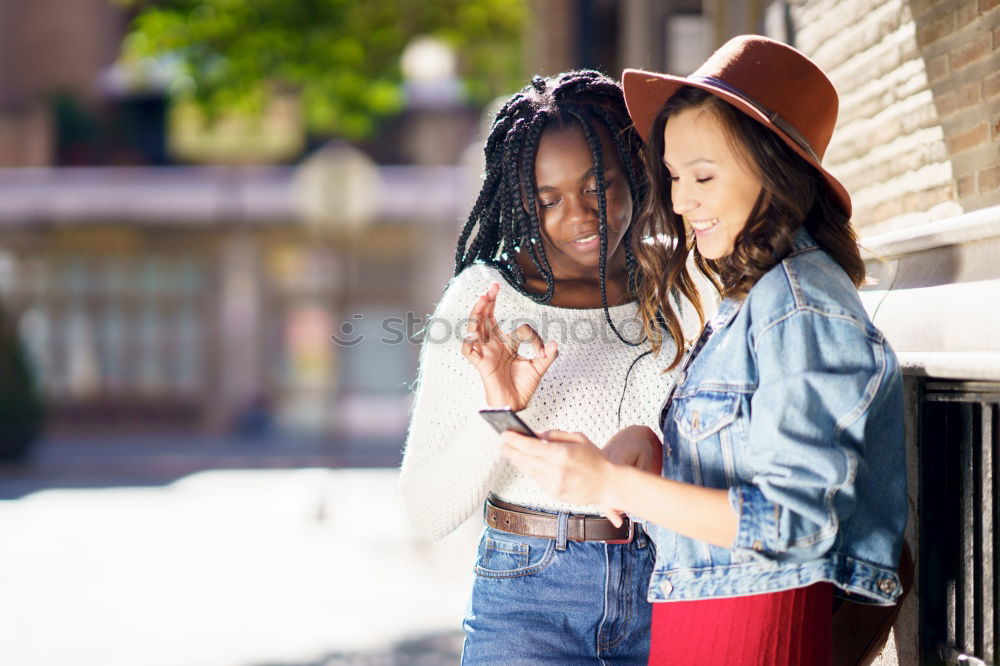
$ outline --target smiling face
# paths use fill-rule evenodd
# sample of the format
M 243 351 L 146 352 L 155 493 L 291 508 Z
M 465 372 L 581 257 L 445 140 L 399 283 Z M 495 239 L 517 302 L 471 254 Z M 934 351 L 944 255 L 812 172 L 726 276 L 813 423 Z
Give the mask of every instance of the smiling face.
M 663 159 L 671 180 L 671 202 L 674 212 L 683 217 L 686 227 L 694 231 L 698 252 L 707 259 L 719 259 L 732 253 L 735 240 L 746 224 L 762 188 L 761 178 L 749 165 L 746 158 L 734 150 L 727 138 L 726 129 L 716 113 L 704 106 L 682 110 L 668 118 L 664 130 L 664 150 Z
M 597 279 L 600 249 L 598 197 L 593 154 L 579 125 L 570 125 L 545 131 L 540 139 L 535 161 L 536 203 L 545 253 L 556 279 L 574 278 Z M 594 124 L 601 141 L 605 183 L 608 231 L 607 266 L 609 275 L 624 264 L 621 242 L 632 217 L 632 201 L 628 183 L 615 146 L 604 127 Z

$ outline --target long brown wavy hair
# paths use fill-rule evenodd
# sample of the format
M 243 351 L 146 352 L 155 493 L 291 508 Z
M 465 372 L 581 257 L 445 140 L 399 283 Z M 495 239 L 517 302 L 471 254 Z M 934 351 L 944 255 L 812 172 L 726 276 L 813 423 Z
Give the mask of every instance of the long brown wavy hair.
M 704 325 L 704 312 L 699 295 L 685 263 L 692 252 L 694 265 L 725 298 L 743 299 L 756 282 L 790 253 L 794 233 L 803 225 L 827 253 L 841 266 L 857 287 L 863 283 L 865 271 L 851 223 L 818 171 L 765 126 L 703 89 L 686 86 L 677 91 L 659 112 L 646 139 L 643 156 L 649 186 L 631 239 L 642 274 L 637 295 L 641 316 L 655 352 L 662 347 L 664 329 L 675 342 L 677 351 L 668 368 L 678 364 L 685 344 L 678 311 L 668 294 L 679 293 L 691 302 Z M 732 253 L 715 261 L 701 256 L 681 216 L 673 212 L 669 175 L 663 162 L 664 130 L 668 118 L 682 111 L 697 108 L 709 110 L 720 120 L 730 145 L 762 179 L 762 189 L 742 231 L 736 236 Z

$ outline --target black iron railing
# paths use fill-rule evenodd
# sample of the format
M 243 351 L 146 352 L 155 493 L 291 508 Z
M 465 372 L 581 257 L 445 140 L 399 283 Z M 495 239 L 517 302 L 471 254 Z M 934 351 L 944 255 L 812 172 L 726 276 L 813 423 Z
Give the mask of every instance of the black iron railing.
M 998 466 L 1000 462 L 1000 383 L 927 381 L 921 389 L 919 449 L 920 601 L 921 664 L 997 664 L 1000 660 L 1000 618 L 996 606 L 1000 593 L 1000 573 L 997 566 L 1000 547 L 996 527 L 1000 522 L 1000 495 Z

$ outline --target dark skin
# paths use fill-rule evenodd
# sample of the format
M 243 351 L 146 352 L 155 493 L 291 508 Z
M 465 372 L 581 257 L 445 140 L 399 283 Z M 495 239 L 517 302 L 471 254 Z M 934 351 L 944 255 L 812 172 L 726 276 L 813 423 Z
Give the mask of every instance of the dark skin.
M 599 213 L 593 157 L 582 130 L 575 125 L 547 130 L 540 139 L 535 162 L 536 206 L 544 249 L 556 283 L 551 305 L 569 308 L 603 308 L 600 289 L 598 230 Z M 615 145 L 604 126 L 596 125 L 595 129 L 601 141 L 604 170 L 608 224 L 608 253 L 606 265 L 606 289 L 608 306 L 627 303 L 627 277 L 622 239 L 631 221 L 632 205 L 628 182 Z M 531 292 L 546 293 L 546 281 L 523 249 L 516 259 L 526 278 L 526 288 Z M 577 240 L 592 236 L 594 241 L 580 244 Z
M 536 203 L 544 249 L 556 283 L 551 305 L 568 308 L 602 308 L 599 269 L 599 209 L 593 156 L 580 126 L 548 129 L 541 137 L 535 161 Z M 484 383 L 487 404 L 522 409 L 527 405 L 545 373 L 558 354 L 556 341 L 543 342 L 537 332 L 526 323 L 507 335 L 500 328 L 493 314 L 500 285 L 495 283 L 478 299 L 471 312 L 462 353 L 477 369 Z M 609 307 L 627 302 L 627 278 L 623 240 L 632 217 L 632 201 L 627 178 L 610 135 L 602 126 L 597 129 L 602 147 L 608 228 L 606 292 Z M 535 270 L 532 260 L 522 252 L 517 261 L 525 273 L 527 289 L 541 293 L 546 291 L 545 279 Z M 516 350 L 521 342 L 530 343 L 536 352 L 533 358 L 521 357 Z
M 568 308 L 603 308 L 600 288 L 597 191 L 592 155 L 581 128 L 571 126 L 547 131 L 540 140 L 536 160 L 537 207 L 545 252 L 556 283 L 551 305 Z M 494 407 L 508 406 L 515 411 L 524 410 L 559 351 L 556 341 L 544 342 L 535 330 L 525 323 L 508 335 L 501 330 L 493 314 L 500 285 L 496 282 L 477 301 L 470 314 L 461 353 L 477 368 L 483 382 L 487 404 Z M 609 307 L 627 302 L 627 277 L 622 239 L 631 221 L 632 203 L 628 182 L 616 150 L 606 130 L 601 126 L 598 131 L 602 146 L 608 223 L 607 298 Z M 659 475 L 662 448 L 658 436 L 646 426 L 631 426 L 616 434 L 598 455 L 613 465 L 635 468 Z M 547 284 L 524 252 L 517 257 L 529 290 L 545 293 Z M 609 506 L 603 509 L 615 525 L 622 524 L 622 514 Z M 521 342 L 529 343 L 535 352 L 531 359 L 517 354 Z

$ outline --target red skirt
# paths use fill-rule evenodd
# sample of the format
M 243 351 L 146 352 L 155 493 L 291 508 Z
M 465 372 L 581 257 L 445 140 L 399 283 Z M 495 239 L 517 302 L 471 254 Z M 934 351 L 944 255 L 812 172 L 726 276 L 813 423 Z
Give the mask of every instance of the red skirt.
M 649 665 L 683 664 L 723 664 L 731 666 L 829 666 L 832 662 L 832 585 L 825 582 L 794 590 L 732 598 L 654 603 L 653 609 Z

